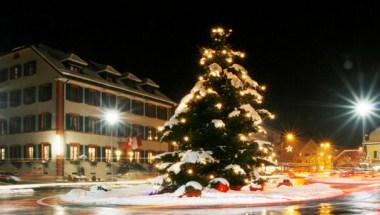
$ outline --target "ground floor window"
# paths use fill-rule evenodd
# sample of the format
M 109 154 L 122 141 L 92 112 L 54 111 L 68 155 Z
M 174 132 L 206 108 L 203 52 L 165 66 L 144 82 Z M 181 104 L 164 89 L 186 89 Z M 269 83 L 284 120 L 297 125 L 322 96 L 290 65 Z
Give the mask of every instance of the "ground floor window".
M 78 160 L 80 149 L 79 150 L 79 145 L 77 144 L 71 144 L 70 147 L 70 160 L 74 161 Z
M 33 160 L 34 150 L 34 146 L 32 145 L 27 145 L 26 147 L 25 154 L 25 158 L 28 160 Z
M 148 164 L 149 163 L 153 163 L 154 157 L 152 152 L 148 152 L 147 155 Z
M 48 161 L 50 158 L 50 144 L 42 144 L 41 151 L 41 156 L 42 154 L 41 159 L 44 161 Z
M 105 157 L 104 157 L 106 162 L 111 162 L 112 160 L 112 153 L 111 148 L 105 148 Z
M 1 147 L 0 150 L 0 160 L 3 161 L 6 159 L 6 153 L 5 155 L 6 151 L 5 147 Z
M 134 154 L 134 159 L 138 164 L 140 161 L 140 151 L 135 151 Z
M 93 162 L 96 161 L 96 147 L 94 146 L 89 146 L 88 149 L 88 157 L 89 161 Z

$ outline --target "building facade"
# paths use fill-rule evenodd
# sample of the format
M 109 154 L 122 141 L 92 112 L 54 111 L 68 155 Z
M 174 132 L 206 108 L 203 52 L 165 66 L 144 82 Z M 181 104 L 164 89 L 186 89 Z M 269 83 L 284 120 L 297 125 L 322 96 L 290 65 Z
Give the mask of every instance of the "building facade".
M 85 60 L 72 53 L 67 53 L 42 45 L 33 45 L 15 49 L 0 56 L 0 170 L 28 174 L 47 175 L 61 177 L 76 175 L 84 175 L 88 177 L 106 178 L 115 173 L 121 162 L 132 162 L 151 163 L 154 155 L 169 150 L 171 146 L 166 143 L 159 143 L 157 135 L 157 128 L 162 125 L 171 115 L 175 103 L 159 91 L 159 86 L 150 79 L 141 79 L 131 73 L 122 74 L 113 67 Z M 114 125 L 108 124 L 104 117 L 105 113 L 110 110 L 117 110 L 120 114 L 120 121 Z
M 372 131 L 366 138 L 363 143 L 364 150 L 365 154 L 366 160 L 370 166 L 380 166 L 380 127 Z

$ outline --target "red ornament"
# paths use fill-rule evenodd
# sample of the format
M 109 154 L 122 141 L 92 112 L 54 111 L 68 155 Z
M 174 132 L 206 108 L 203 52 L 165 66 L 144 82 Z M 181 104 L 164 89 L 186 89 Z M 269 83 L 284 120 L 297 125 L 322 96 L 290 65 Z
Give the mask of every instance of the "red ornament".
M 250 191 L 263 191 L 264 189 L 264 184 L 260 184 L 260 186 L 258 187 L 256 187 L 250 186 L 249 189 L 250 187 Z
M 229 189 L 228 185 L 227 185 L 223 183 L 218 183 L 217 187 L 216 188 L 218 191 L 223 192 L 227 192 Z

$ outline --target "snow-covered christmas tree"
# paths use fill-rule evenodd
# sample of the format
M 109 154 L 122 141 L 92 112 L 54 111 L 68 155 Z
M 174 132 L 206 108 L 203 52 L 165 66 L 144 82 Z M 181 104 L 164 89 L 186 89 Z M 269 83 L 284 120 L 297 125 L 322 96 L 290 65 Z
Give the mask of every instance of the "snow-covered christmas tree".
M 265 90 L 265 86 L 259 84 L 251 78 L 244 67 L 236 63 L 245 58 L 245 53 L 238 51 L 233 51 L 227 40 L 232 31 L 218 27 L 211 30 L 212 43 L 210 47 L 202 49 L 200 63 L 203 73 L 189 94 L 183 98 L 169 121 L 163 126 L 161 140 L 177 146 L 177 150 L 173 152 L 167 152 L 156 157 L 157 162 L 156 166 L 162 175 L 157 178 L 162 187 L 171 187 L 176 188 L 190 181 L 196 181 L 205 186 L 217 178 L 225 178 L 231 186 L 243 186 L 258 178 L 257 168 L 267 165 L 273 165 L 275 161 L 273 150 L 271 145 L 256 139 L 258 133 L 265 133 L 264 128 L 260 126 L 265 118 L 273 119 L 274 115 L 265 109 L 261 108 L 263 100 L 261 93 Z

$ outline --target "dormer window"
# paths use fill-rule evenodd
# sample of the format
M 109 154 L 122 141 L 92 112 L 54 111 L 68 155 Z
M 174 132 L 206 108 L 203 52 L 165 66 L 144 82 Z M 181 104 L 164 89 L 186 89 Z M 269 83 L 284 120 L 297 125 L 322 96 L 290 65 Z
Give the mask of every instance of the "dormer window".
M 99 75 L 100 76 L 105 80 L 113 83 L 117 83 L 117 79 L 121 76 L 121 73 L 116 70 L 116 69 L 109 65 L 98 65 L 99 69 L 97 72 Z
M 70 71 L 75 72 L 82 73 L 82 69 L 79 67 L 74 65 L 70 65 L 68 66 Z
M 88 66 L 88 63 L 82 59 L 78 56 L 72 53 L 70 53 L 61 60 L 61 61 L 65 66 L 68 69 L 73 72 L 82 73 L 83 73 L 83 67 Z
M 155 83 L 155 82 L 148 78 L 141 84 L 141 85 L 144 90 L 149 93 L 153 94 L 155 93 L 155 89 L 156 91 L 159 87 L 159 85 Z
M 121 78 L 119 79 L 127 86 L 133 88 L 137 88 L 138 84 L 142 83 L 142 80 L 133 74 L 132 73 L 128 73 Z

